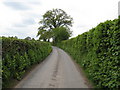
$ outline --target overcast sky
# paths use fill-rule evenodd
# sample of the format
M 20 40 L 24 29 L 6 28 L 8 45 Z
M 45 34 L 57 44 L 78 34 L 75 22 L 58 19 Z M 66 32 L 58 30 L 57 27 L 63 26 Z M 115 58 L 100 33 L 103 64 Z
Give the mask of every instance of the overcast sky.
M 57 8 L 63 9 L 66 13 L 72 17 L 73 17 L 74 23 L 73 22 L 73 27 L 71 27 L 71 29 L 73 32 L 73 37 L 77 36 L 77 35 L 87 31 L 93 27 L 94 27 L 100 23 L 101 22 L 103 22 L 107 20 L 112 20 L 118 17 L 118 1 L 120 1 L 120 0 L 0 0 L 0 36 L 16 36 L 19 38 L 24 38 L 28 36 L 32 37 L 37 39 L 36 36 L 38 30 L 39 25 L 38 23 L 41 18 L 42 20 L 42 16 L 46 11 L 51 10 Z

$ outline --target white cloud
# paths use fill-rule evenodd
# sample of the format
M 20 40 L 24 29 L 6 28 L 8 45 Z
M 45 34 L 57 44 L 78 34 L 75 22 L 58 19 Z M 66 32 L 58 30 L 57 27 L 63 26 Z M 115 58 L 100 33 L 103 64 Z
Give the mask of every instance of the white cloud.
M 44 13 L 48 10 L 50 10 L 54 8 L 58 8 L 63 9 L 66 13 L 72 17 L 73 17 L 74 21 L 73 27 L 71 28 L 73 31 L 73 36 L 77 36 L 77 35 L 87 31 L 101 22 L 105 22 L 104 21 L 117 18 L 118 14 L 118 1 L 120 0 L 19 0 L 19 2 L 16 0 L 2 0 L 0 3 L 1 14 L 0 15 L 0 35 L 10 36 L 12 35 L 17 36 L 20 38 L 24 38 L 28 36 L 36 38 L 37 30 L 38 26 L 39 27 L 38 23 Z M 11 5 L 14 4 L 16 5 Z M 6 3 L 8 4 L 5 4 Z

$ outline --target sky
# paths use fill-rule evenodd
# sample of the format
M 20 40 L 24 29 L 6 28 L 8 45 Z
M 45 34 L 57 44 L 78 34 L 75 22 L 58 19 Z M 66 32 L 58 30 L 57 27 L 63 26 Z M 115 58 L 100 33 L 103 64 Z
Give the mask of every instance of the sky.
M 74 37 L 87 31 L 88 31 L 96 26 L 101 22 L 103 22 L 107 20 L 112 20 L 117 18 L 118 16 L 118 3 L 120 0 L 0 0 L 0 36 L 16 36 L 21 39 L 23 39 L 29 36 L 32 38 L 38 39 L 38 37 L 36 37 L 38 30 L 39 26 L 40 26 L 38 22 L 42 19 L 42 15 L 45 14 L 46 11 L 58 8 L 63 10 L 69 15 L 73 18 L 73 26 L 71 27 L 71 31 L 73 31 L 73 33 L 72 37 Z
M 120 0 L 118 3 L 118 14 L 120 17 Z

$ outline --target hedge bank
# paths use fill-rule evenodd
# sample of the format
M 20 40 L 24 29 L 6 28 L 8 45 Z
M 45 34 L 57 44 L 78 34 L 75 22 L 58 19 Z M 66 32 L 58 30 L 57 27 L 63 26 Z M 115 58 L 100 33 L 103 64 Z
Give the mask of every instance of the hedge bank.
M 11 79 L 21 80 L 22 77 L 26 71 L 28 69 L 33 65 L 39 63 L 47 57 L 50 53 L 52 49 L 50 44 L 46 42 L 42 42 L 33 40 L 26 40 L 11 38 L 2 37 L 2 68 L 3 72 L 2 70 L 3 87 L 6 87 L 8 83 L 9 84 Z
M 103 22 L 105 23 L 100 23 L 99 25 L 94 28 L 93 28 L 87 32 L 84 33 L 76 37 L 69 40 L 64 41 L 58 44 L 59 47 L 63 49 L 70 54 L 79 65 L 82 66 L 86 73 L 88 77 L 93 83 L 96 86 L 94 87 L 105 88 L 120 88 L 120 18 L 112 21 L 110 20 Z

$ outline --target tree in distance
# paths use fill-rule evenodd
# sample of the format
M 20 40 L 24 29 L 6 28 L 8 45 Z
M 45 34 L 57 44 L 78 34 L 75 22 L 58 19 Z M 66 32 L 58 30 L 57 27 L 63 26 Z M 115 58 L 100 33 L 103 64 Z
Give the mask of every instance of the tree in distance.
M 68 14 L 67 16 L 66 12 L 61 9 L 52 9 L 54 10 L 50 10 L 46 12 L 43 16 L 43 18 L 39 21 L 40 27 L 37 29 L 39 30 L 37 36 L 41 36 L 40 37 L 39 39 L 45 41 L 49 41 L 52 37 L 53 41 L 54 43 L 56 39 L 54 38 L 59 38 L 55 36 L 58 36 L 54 34 L 56 34 L 56 30 L 58 30 L 60 33 L 63 31 L 60 32 L 59 29 L 61 30 L 63 30 L 64 27 L 64 30 L 68 31 L 68 34 L 71 34 L 69 33 L 70 31 L 70 25 L 71 27 L 73 22 L 73 18 L 71 18 Z M 72 35 L 68 35 L 69 37 L 67 39 Z
M 69 29 L 69 28 L 62 27 L 58 27 L 53 29 L 54 34 L 53 41 L 54 45 L 56 43 L 62 42 L 61 41 L 69 39 L 69 38 L 72 34 L 72 33 Z
M 30 38 L 29 36 L 24 39 L 26 40 L 31 40 L 31 36 Z

